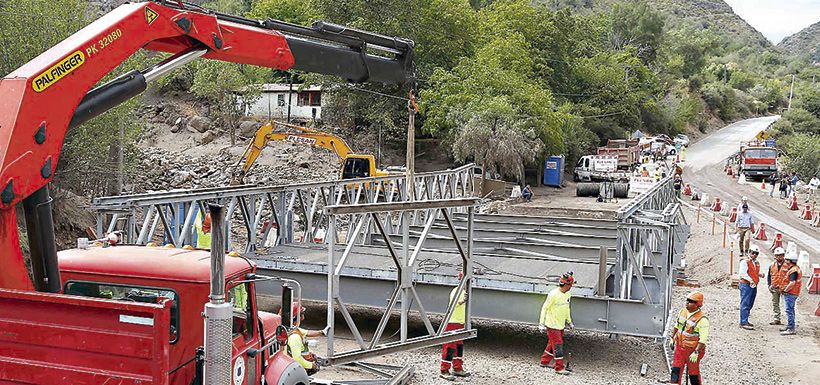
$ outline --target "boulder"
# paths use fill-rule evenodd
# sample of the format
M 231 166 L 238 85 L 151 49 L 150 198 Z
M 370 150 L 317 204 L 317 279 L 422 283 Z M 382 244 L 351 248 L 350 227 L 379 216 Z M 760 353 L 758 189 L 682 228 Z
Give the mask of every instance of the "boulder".
M 201 116 L 195 116 L 188 121 L 188 127 L 193 129 L 200 133 L 204 133 L 210 129 L 212 125 L 211 119 Z
M 207 130 L 202 136 L 199 141 L 199 145 L 204 145 L 208 144 L 212 142 L 218 137 L 218 133 L 214 130 Z
M 249 138 L 254 136 L 259 127 L 261 127 L 261 123 L 254 121 L 243 121 L 239 123 L 238 131 L 238 135 Z

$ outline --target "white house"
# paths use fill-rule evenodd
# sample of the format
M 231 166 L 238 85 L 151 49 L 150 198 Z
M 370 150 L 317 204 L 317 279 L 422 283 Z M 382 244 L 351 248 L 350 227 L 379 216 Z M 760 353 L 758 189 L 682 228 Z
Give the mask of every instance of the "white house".
M 321 119 L 322 93 L 321 86 L 293 84 L 292 89 L 289 84 L 263 84 L 261 97 L 249 106 L 246 114 L 268 120 L 287 120 L 289 112 L 291 121 L 302 122 Z M 290 105 L 290 113 L 288 108 Z

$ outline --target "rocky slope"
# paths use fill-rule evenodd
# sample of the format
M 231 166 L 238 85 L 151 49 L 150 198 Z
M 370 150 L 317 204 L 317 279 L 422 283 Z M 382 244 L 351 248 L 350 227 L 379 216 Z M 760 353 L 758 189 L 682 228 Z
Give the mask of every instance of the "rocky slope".
M 820 63 L 820 21 L 795 34 L 787 37 L 776 46 L 788 54 L 795 55 L 804 55 L 808 54 L 810 59 L 814 63 Z

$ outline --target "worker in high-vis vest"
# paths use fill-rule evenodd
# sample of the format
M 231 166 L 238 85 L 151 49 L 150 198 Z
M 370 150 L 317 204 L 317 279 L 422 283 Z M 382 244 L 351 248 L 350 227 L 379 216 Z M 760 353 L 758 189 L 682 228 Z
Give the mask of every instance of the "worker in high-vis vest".
M 760 273 L 760 262 L 757 260 L 761 249 L 756 245 L 751 245 L 748 257 L 743 258 L 740 263 L 738 274 L 740 279 L 739 287 L 740 295 L 740 327 L 749 330 L 754 330 L 754 325 L 749 322 L 749 316 L 757 295 L 757 287 L 759 280 L 764 275 Z
M 211 214 L 209 213 L 205 215 L 203 220 L 201 213 L 202 212 L 198 212 L 195 221 L 195 225 L 197 236 L 197 248 L 210 250 L 211 246 L 211 241 L 212 237 L 211 230 Z
M 769 286 L 769 290 L 772 295 L 772 303 L 774 316 L 774 320 L 769 325 L 781 325 L 781 314 L 780 305 L 782 294 L 782 289 L 786 286 L 788 279 L 786 276 L 788 269 L 785 260 L 785 251 L 782 247 L 778 247 L 774 250 L 775 260 L 770 267 L 767 279 Z
M 447 380 L 453 381 L 456 377 L 469 377 L 470 373 L 464 370 L 463 364 L 464 350 L 464 342 L 460 340 L 444 344 L 442 348 L 440 368 L 440 377 Z M 466 284 L 457 300 L 455 306 L 445 328 L 445 332 L 448 331 L 461 330 L 465 328 L 466 310 L 467 295 Z M 458 286 L 451 291 L 449 298 L 449 304 L 454 301 L 458 290 Z M 458 277 L 460 282 L 463 278 L 463 273 L 459 272 Z M 452 375 L 450 370 L 452 366 Z
M 292 308 L 292 315 L 295 326 L 288 337 L 286 349 L 286 353 L 290 356 L 305 369 L 308 375 L 312 375 L 318 372 L 320 368 L 316 355 L 311 352 L 307 339 L 309 337 L 327 336 L 329 326 L 322 330 L 309 330 L 298 327 L 305 318 L 304 314 L 306 309 L 295 302 Z
M 558 287 L 550 291 L 542 307 L 540 315 L 539 328 L 541 332 L 547 332 L 548 342 L 546 347 L 541 357 L 540 366 L 545 367 L 554 368 L 557 374 L 568 375 L 570 371 L 565 364 L 563 344 L 564 328 L 574 329 L 574 325 L 571 318 L 570 302 L 571 298 L 570 290 L 575 282 L 572 272 L 567 272 L 560 277 Z M 552 361 L 556 362 L 553 367 Z
M 787 270 L 786 275 L 786 283 L 782 291 L 785 304 L 785 310 L 788 322 L 786 327 L 780 330 L 782 335 L 792 335 L 796 334 L 795 308 L 796 302 L 801 290 L 802 282 L 802 272 L 800 268 L 797 264 L 797 255 L 791 254 L 785 258 Z
M 700 370 L 700 362 L 704 356 L 709 337 L 709 322 L 702 309 L 704 302 L 704 295 L 700 292 L 693 292 L 687 296 L 686 305 L 679 313 L 676 325 L 669 343 L 674 347 L 674 353 L 671 372 L 671 380 L 666 384 L 680 384 L 685 365 L 688 371 L 690 385 L 701 385 Z

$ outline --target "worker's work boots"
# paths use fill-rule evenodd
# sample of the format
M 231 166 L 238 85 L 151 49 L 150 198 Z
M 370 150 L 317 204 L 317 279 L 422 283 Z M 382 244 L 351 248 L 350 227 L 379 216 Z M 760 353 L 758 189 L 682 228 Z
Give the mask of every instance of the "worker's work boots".
M 453 373 L 454 376 L 459 377 L 467 377 L 471 376 L 471 373 L 468 372 L 463 370 L 454 370 Z
M 451 373 L 450 375 L 449 369 L 448 371 L 441 371 L 440 373 L 440 377 L 444 379 L 450 381 L 454 381 L 455 379 L 455 375 L 454 377 Z

